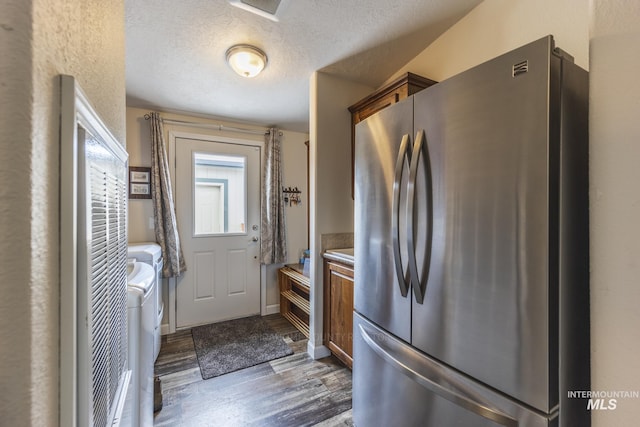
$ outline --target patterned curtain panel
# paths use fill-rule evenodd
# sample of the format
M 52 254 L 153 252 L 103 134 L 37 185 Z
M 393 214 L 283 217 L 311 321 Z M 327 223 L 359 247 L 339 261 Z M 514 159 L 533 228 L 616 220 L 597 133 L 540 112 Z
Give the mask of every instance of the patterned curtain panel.
M 287 258 L 286 235 L 285 217 L 282 184 L 281 144 L 278 129 L 271 128 L 265 137 L 265 160 L 262 179 L 262 203 L 261 226 L 261 263 L 266 264 L 285 263 Z
M 186 270 L 186 266 L 182 252 L 178 230 L 169 172 L 162 121 L 158 113 L 152 112 L 150 116 L 152 155 L 152 195 L 154 206 L 154 224 L 156 240 L 161 247 L 164 261 L 163 272 L 163 277 L 176 277 Z

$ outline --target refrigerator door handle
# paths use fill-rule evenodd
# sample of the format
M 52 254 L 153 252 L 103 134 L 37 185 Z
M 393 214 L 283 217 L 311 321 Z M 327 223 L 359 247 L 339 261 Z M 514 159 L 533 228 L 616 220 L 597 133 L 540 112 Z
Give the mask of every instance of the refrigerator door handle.
M 411 157 L 409 181 L 407 186 L 408 210 L 411 219 L 407 223 L 407 237 L 410 278 L 416 300 L 419 304 L 423 304 L 429 273 L 431 258 L 431 252 L 433 233 L 432 179 L 430 158 L 424 130 L 421 130 L 417 133 Z M 416 183 L 422 149 L 425 146 L 425 161 L 426 187 L 426 199 L 428 212 L 427 215 L 427 243 L 424 263 L 421 277 L 418 271 L 416 255 L 415 236 L 414 238 L 416 216 L 415 211 Z
M 409 271 L 404 268 L 400 248 L 400 232 L 399 228 L 400 214 L 400 200 L 402 176 L 404 168 L 405 158 L 411 163 L 410 135 L 406 134 L 402 138 L 396 162 L 393 186 L 392 224 L 392 232 L 393 248 L 395 269 L 401 293 L 403 297 L 407 296 L 410 284 Z
M 422 386 L 441 397 L 480 416 L 506 427 L 518 427 L 518 422 L 514 418 L 491 407 L 492 405 L 472 390 L 464 385 L 459 383 L 453 378 L 445 377 L 435 364 L 429 366 L 422 360 L 419 366 L 412 367 L 411 360 L 404 361 L 394 357 L 393 353 L 403 355 L 401 346 L 380 333 L 373 331 L 369 332 L 364 324 L 359 325 L 361 337 L 374 352 L 391 366 Z M 431 379 L 417 371 L 429 372 Z

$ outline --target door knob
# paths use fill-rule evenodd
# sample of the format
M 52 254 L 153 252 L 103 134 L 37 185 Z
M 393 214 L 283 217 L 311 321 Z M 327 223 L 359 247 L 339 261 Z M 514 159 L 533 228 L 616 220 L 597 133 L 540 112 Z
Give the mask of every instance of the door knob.
M 260 239 L 256 236 L 255 235 L 252 239 L 253 242 L 258 242 L 259 240 Z

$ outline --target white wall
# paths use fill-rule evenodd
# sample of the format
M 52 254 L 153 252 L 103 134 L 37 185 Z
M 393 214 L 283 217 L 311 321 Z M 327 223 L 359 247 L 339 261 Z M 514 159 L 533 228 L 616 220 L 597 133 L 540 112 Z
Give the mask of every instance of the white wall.
M 286 207 L 288 258 L 287 263 L 296 263 L 301 251 L 308 248 L 307 235 L 308 230 L 307 217 L 307 210 L 309 199 L 307 192 L 307 148 L 304 143 L 310 138 L 308 134 L 284 130 L 281 139 L 282 147 L 283 183 L 287 187 L 298 187 L 302 192 L 301 196 L 303 203 L 298 206 Z M 127 110 L 127 150 L 130 156 L 130 166 L 151 166 L 151 155 L 149 123 L 143 116 L 150 110 L 130 107 Z M 154 227 L 149 227 L 153 214 L 152 200 L 129 200 L 129 242 L 155 241 Z M 210 135 L 237 138 L 243 138 L 254 141 L 264 141 L 262 135 L 256 135 L 169 124 L 164 125 L 166 136 L 171 131 L 187 132 L 193 134 Z M 279 293 L 277 279 L 277 270 L 282 265 L 270 265 L 264 269 L 266 284 L 266 303 L 268 313 L 279 312 Z M 257 130 L 264 130 L 265 126 L 249 123 L 230 122 L 217 118 L 162 112 L 162 118 L 201 123 L 212 123 Z M 165 316 L 163 320 L 163 331 L 170 330 L 168 314 L 170 310 L 165 310 Z M 168 308 L 169 300 L 166 285 L 164 298 Z
M 435 80 L 440 81 L 511 50 L 550 34 L 554 35 L 556 45 L 574 56 L 576 64 L 588 70 L 588 52 L 589 10 L 588 1 L 582 0 L 485 0 L 389 79 L 391 81 L 407 71 L 413 72 Z
M 328 355 L 328 350 L 322 346 L 323 275 L 321 245 L 321 235 L 331 233 L 353 233 L 353 205 L 351 181 L 351 118 L 348 107 L 374 91 L 374 88 L 363 85 L 321 72 L 316 72 L 311 76 L 310 93 L 310 148 L 311 212 L 310 217 L 311 237 L 311 310 L 309 351 L 314 358 Z
M 58 75 L 62 73 L 75 76 L 100 116 L 119 141 L 124 142 L 125 128 L 124 25 L 124 1 L 70 0 L 0 0 L 0 130 L 0 278 L 3 296 L 0 300 L 0 391 L 0 425 L 58 425 L 58 378 L 59 298 L 58 265 L 59 87 Z
M 640 390 L 640 285 L 640 85 L 638 77 L 640 66 L 640 2 L 626 0 L 593 0 L 592 5 L 590 52 L 590 148 L 591 214 L 591 309 L 592 365 L 592 390 Z M 640 399 L 618 399 L 616 411 L 594 411 L 592 417 L 594 427 L 626 426 L 637 425 L 640 418 Z

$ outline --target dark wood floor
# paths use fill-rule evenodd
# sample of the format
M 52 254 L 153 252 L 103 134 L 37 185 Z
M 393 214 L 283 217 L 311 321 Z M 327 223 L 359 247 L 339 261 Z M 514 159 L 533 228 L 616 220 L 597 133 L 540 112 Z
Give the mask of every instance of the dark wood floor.
M 307 340 L 282 316 L 278 314 L 265 317 L 270 326 L 283 337 L 295 354 L 239 371 L 202 381 L 190 330 L 182 331 L 162 337 L 162 347 L 155 366 L 155 373 L 161 377 L 163 396 L 163 409 L 154 415 L 154 426 L 258 426 L 262 427 L 301 426 L 352 426 L 351 413 L 351 371 L 333 357 L 317 360 L 311 359 L 306 352 Z

